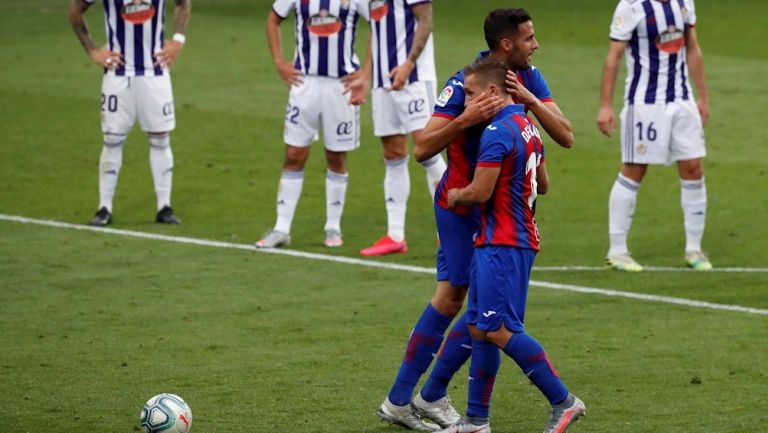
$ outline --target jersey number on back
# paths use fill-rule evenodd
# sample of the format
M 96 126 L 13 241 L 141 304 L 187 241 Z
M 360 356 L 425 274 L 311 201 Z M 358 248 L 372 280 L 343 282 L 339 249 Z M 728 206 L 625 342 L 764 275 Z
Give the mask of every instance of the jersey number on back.
M 535 201 L 537 197 L 537 173 L 538 159 L 536 153 L 531 153 L 526 165 L 525 175 L 527 176 L 530 172 L 530 184 L 531 192 L 527 200 L 528 207 L 532 209 Z

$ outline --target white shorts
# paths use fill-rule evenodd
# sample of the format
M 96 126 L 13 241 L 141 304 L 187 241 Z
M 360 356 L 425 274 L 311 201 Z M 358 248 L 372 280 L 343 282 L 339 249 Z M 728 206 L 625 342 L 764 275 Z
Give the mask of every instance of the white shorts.
M 430 118 L 433 111 L 436 98 L 436 83 L 431 81 L 418 81 L 407 85 L 402 90 L 396 91 L 387 91 L 383 88 L 374 88 L 372 97 L 373 109 L 374 136 L 380 137 L 406 134 L 423 129 Z
M 317 76 L 303 76 L 303 84 L 291 86 L 285 120 L 284 135 L 284 140 L 286 144 L 299 147 L 307 147 L 318 139 L 318 132 L 321 126 L 323 131 L 323 141 L 326 149 L 338 152 L 350 151 L 359 147 L 360 137 L 359 106 L 349 104 L 349 94 L 344 94 L 344 89 L 340 79 Z
M 166 74 L 161 76 L 117 76 L 113 74 L 104 74 L 101 97 L 102 132 L 107 133 L 128 134 L 137 120 L 144 132 L 169 132 L 175 128 L 175 114 L 170 76 Z
M 706 154 L 703 125 L 697 106 L 693 100 L 656 104 L 626 105 L 621 113 L 622 133 L 621 139 L 622 151 L 622 162 L 638 164 L 670 164 L 676 161 L 703 158 Z

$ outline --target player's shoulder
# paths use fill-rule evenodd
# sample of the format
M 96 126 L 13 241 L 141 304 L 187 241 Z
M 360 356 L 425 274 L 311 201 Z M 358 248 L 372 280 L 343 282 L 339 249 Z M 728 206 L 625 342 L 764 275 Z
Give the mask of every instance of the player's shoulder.
M 436 101 L 436 107 L 446 107 L 456 94 L 456 98 L 461 98 L 461 102 L 456 99 L 456 103 L 461 103 L 463 107 L 464 81 L 464 75 L 463 70 L 460 70 L 446 81 L 445 85 L 443 88 Z

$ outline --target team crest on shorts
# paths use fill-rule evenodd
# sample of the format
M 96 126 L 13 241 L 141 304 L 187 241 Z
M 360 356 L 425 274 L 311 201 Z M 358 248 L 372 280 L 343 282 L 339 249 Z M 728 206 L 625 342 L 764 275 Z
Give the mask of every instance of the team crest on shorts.
M 644 143 L 640 143 L 636 145 L 636 150 L 635 150 L 637 154 L 641 155 L 645 154 L 645 153 L 647 149 L 646 145 Z
M 669 26 L 666 31 L 659 34 L 656 39 L 656 45 L 659 50 L 671 54 L 676 54 L 681 50 L 685 43 L 685 37 L 683 31 L 673 26 Z
M 124 20 L 135 25 L 144 23 L 155 16 L 155 8 L 152 3 L 142 0 L 134 0 L 131 2 L 126 2 L 121 11 L 121 15 Z
M 379 21 L 383 19 L 387 15 L 388 11 L 388 4 L 386 0 L 371 0 L 369 4 L 370 16 L 371 20 L 375 21 Z
M 342 24 L 339 18 L 329 13 L 327 10 L 323 9 L 317 14 L 310 17 L 307 22 L 307 30 L 311 33 L 321 37 L 329 37 L 339 32 L 342 28 Z
M 436 105 L 440 106 L 441 107 L 445 107 L 445 106 L 451 98 L 454 92 L 453 88 L 450 86 L 446 86 L 440 94 L 438 98 L 437 97 Z

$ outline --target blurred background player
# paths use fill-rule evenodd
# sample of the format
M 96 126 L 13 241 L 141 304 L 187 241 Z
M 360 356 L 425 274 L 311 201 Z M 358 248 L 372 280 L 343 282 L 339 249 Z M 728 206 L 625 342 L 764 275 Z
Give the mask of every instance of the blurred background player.
M 381 137 L 384 153 L 385 166 L 384 193 L 388 224 L 387 233 L 371 246 L 360 251 L 362 256 L 372 256 L 408 252 L 405 231 L 406 207 L 410 192 L 407 133 L 417 140 L 421 131 L 429 120 L 435 101 L 436 79 L 432 33 L 432 5 L 430 0 L 373 0 L 367 3 L 372 37 L 373 122 L 375 135 Z M 445 162 L 439 154 L 420 162 L 426 171 L 427 184 L 431 198 L 446 167 Z
M 388 422 L 419 430 L 435 429 L 434 424 L 423 422 L 423 418 L 431 419 L 443 427 L 454 424 L 460 417 L 447 394 L 448 383 L 470 356 L 471 342 L 465 314 L 456 321 L 439 353 L 436 364 L 423 388 L 412 398 L 415 387 L 441 346 L 446 329 L 462 307 L 469 283 L 469 270 L 474 252 L 473 237 L 480 225 L 475 207 L 458 207 L 448 210 L 447 191 L 454 188 L 463 188 L 471 182 L 475 167 L 480 136 L 486 123 L 505 105 L 499 96 L 479 95 L 469 103 L 464 98 L 464 72 L 461 70 L 448 80 L 436 103 L 435 111 L 416 144 L 415 158 L 424 161 L 447 147 L 448 167 L 437 191 L 434 207 L 440 242 L 437 255 L 437 285 L 434 295 L 418 320 L 410 336 L 402 363 L 388 395 L 378 410 L 379 417 Z M 531 17 L 525 9 L 497 9 L 490 12 L 484 21 L 484 35 L 490 51 L 480 53 L 479 58 L 490 57 L 507 65 L 510 70 L 507 79 L 508 92 L 535 114 L 544 128 L 557 143 L 566 148 L 574 145 L 571 124 L 558 107 L 540 70 L 529 64 L 539 46 L 535 36 Z
M 553 406 L 545 433 L 564 433 L 570 425 L 586 413 L 584 404 L 569 392 L 559 377 L 542 346 L 524 330 L 524 322 L 530 273 L 536 255 L 540 247 L 538 230 L 534 216 L 537 194 L 547 193 L 549 183 L 544 160 L 544 149 L 538 129 L 526 114 L 524 105 L 515 103 L 511 95 L 504 90 L 507 65 L 487 57 L 464 69 L 464 85 L 466 97 L 469 102 L 481 94 L 500 96 L 506 105 L 484 130 L 480 140 L 476 168 L 472 182 L 467 187 L 448 190 L 448 207 L 481 205 L 481 223 L 475 243 L 472 283 L 467 313 L 472 341 L 472 352 L 469 376 L 467 413 L 464 419 L 443 431 L 449 433 L 490 433 L 489 419 L 491 396 L 501 361 L 499 349 L 511 358 Z
M 627 72 L 624 107 L 621 113 L 622 166 L 611 191 L 609 201 L 609 230 L 610 246 L 606 260 L 607 266 L 622 271 L 642 271 L 643 267 L 632 258 L 627 247 L 627 237 L 632 224 L 638 191 L 649 164 L 667 164 L 677 161 L 681 190 L 681 199 L 686 237 L 685 259 L 688 266 L 697 270 L 708 270 L 713 267 L 700 247 L 705 225 L 707 195 L 701 159 L 706 155 L 703 127 L 709 115 L 708 98 L 702 55 L 695 30 L 696 18 L 694 0 L 644 1 L 621 0 L 616 8 L 610 30 L 611 40 L 603 72 L 600 110 L 596 119 L 599 130 L 609 136 L 614 130 L 613 94 L 620 61 L 626 51 L 627 57 Z M 698 98 L 697 104 L 690 86 L 689 76 L 695 84 Z
M 359 59 L 354 52 L 354 41 L 361 8 L 368 7 L 359 0 L 276 0 L 268 17 L 266 25 L 269 46 L 276 69 L 281 78 L 290 89 L 284 127 L 285 157 L 277 195 L 277 220 L 274 228 L 255 244 L 259 249 L 289 245 L 291 225 L 304 182 L 304 167 L 309 155 L 309 146 L 318 139 L 318 132 L 322 127 L 327 165 L 326 180 L 326 217 L 324 246 L 337 248 L 343 244 L 340 223 L 344 207 L 348 178 L 346 166 L 346 153 L 359 147 L 360 128 L 358 104 L 365 100 L 367 87 L 348 92 L 341 78 L 360 73 Z M 296 15 L 296 46 L 294 62 L 283 59 L 279 26 L 292 12 Z
M 107 46 L 96 48 L 83 15 L 96 0 L 72 0 L 69 9 L 69 20 L 78 38 L 93 62 L 104 68 L 101 97 L 103 145 L 99 166 L 99 189 L 100 201 L 97 212 L 89 224 L 95 226 L 104 226 L 112 222 L 113 201 L 122 161 L 123 144 L 137 119 L 143 131 L 148 134 L 150 163 L 157 199 L 156 223 L 179 224 L 180 220 L 175 216 L 171 207 L 171 192 L 174 161 L 170 145 L 170 133 L 175 127 L 174 104 L 169 70 L 183 47 L 191 9 L 191 0 L 175 0 L 175 32 L 171 40 L 164 41 L 165 0 L 138 1 L 104 0 L 104 9 L 107 34 Z

